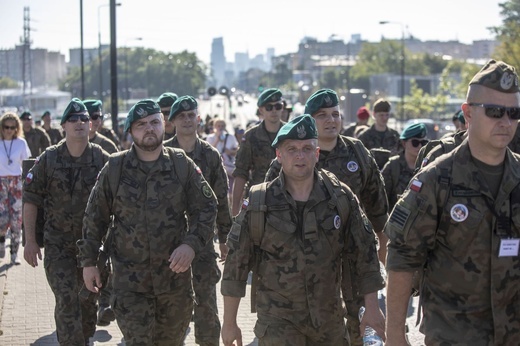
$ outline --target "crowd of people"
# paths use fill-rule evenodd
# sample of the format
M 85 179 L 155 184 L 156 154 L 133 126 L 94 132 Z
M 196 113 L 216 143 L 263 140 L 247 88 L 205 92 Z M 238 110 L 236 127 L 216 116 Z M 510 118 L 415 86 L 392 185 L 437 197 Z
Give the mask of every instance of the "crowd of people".
M 35 268 L 42 259 L 48 282 L 56 298 L 55 321 L 59 345 L 88 345 L 97 327 L 117 321 L 127 345 L 182 345 L 190 322 L 194 322 L 196 344 L 207 346 L 243 344 L 237 311 L 249 285 L 257 320 L 254 331 L 260 345 L 363 345 L 364 328 L 371 327 L 387 345 L 407 345 L 406 318 L 411 295 L 419 293 L 421 326 L 426 345 L 520 345 L 520 303 L 518 296 L 520 229 L 520 175 L 517 126 L 520 115 L 520 94 L 516 69 L 504 62 L 491 60 L 470 80 L 466 100 L 453 118 L 457 131 L 438 140 L 429 140 L 427 128 L 422 122 L 410 125 L 400 133 L 387 125 L 393 106 L 383 98 L 358 109 L 356 123 L 344 128 L 338 94 L 329 88 L 319 89 L 306 100 L 304 114 L 292 117 L 280 88 L 266 88 L 257 99 L 259 122 L 232 135 L 224 118 L 202 119 L 196 98 L 167 91 L 156 100 L 139 100 L 129 111 L 121 137 L 103 126 L 103 103 L 99 100 L 71 99 L 60 120 L 61 129 L 53 128 L 48 110 L 41 115 L 42 126 L 35 126 L 32 112 L 6 113 L 0 117 L 0 258 L 6 255 L 6 238 L 10 238 L 11 263 L 16 266 L 23 231 L 23 258 Z M 100 252 L 108 252 L 110 273 L 106 279 Z M 223 294 L 224 310 L 221 322 L 217 305 L 217 294 Z M 386 287 L 385 308 L 382 312 L 377 293 Z M 223 273 L 216 261 L 224 261 Z M 221 293 L 215 289 L 221 279 Z

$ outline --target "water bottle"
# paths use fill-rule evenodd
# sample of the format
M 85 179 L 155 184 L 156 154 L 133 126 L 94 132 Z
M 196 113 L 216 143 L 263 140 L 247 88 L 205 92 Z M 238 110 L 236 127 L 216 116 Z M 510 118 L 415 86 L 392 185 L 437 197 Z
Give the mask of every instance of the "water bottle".
M 378 335 L 374 329 L 369 326 L 366 326 L 363 336 L 363 346 L 382 346 L 384 345 L 383 341 L 379 335 Z M 359 311 L 359 320 L 361 321 L 363 317 L 365 311 L 365 307 L 363 306 L 362 306 Z

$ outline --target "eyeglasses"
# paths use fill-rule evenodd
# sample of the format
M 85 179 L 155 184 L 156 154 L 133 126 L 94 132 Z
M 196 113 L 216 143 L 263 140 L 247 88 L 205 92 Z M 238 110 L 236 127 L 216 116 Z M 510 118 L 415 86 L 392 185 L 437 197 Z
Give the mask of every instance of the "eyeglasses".
M 17 127 L 15 126 L 9 126 L 5 125 L 2 127 L 6 130 L 16 130 Z
M 67 122 L 74 123 L 78 122 L 78 120 L 84 123 L 85 122 L 89 121 L 89 116 L 88 116 L 85 114 L 77 115 L 79 114 L 73 114 L 75 115 L 71 115 L 67 120 Z
M 428 140 L 411 139 L 411 143 L 414 148 L 415 146 L 415 148 L 419 146 L 419 145 L 424 146 L 428 143 Z
M 275 103 L 277 104 L 272 105 L 274 104 L 267 104 L 265 107 L 266 110 L 268 111 L 272 111 L 274 107 L 275 110 L 281 110 L 283 108 L 283 104 L 281 103 Z
M 516 120 L 520 119 L 520 107 L 508 107 L 497 105 L 492 104 L 474 103 L 469 103 L 469 106 L 473 106 L 480 107 L 484 108 L 485 111 L 485 115 L 491 118 L 499 119 L 503 117 L 506 112 L 508 113 L 510 118 Z
M 103 117 L 101 114 L 95 114 L 97 113 L 93 114 L 89 117 L 91 118 L 89 119 L 96 120 L 100 118 L 104 118 Z

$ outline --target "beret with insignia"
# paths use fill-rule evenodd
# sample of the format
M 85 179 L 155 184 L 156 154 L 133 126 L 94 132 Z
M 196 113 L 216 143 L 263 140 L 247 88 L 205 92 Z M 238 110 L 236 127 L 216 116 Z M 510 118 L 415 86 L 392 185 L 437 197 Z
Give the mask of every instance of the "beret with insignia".
M 138 120 L 154 114 L 161 113 L 161 110 L 158 104 L 153 100 L 149 99 L 145 99 L 138 102 L 130 109 L 127 117 L 125 121 L 124 132 L 128 132 L 131 127 L 132 123 Z
M 387 100 L 381 99 L 377 99 L 373 106 L 373 111 L 374 113 L 381 112 L 386 113 L 390 112 L 391 108 L 391 104 Z
M 25 112 L 21 113 L 20 118 L 20 119 L 24 120 L 22 119 L 32 119 L 32 115 L 30 111 L 23 111 Z
M 65 110 L 61 119 L 61 124 L 64 124 L 71 115 L 80 114 L 86 114 L 87 110 L 84 104 L 81 100 L 77 98 L 73 98 L 69 103 Z
M 400 139 L 405 140 L 412 138 L 425 138 L 427 135 L 427 129 L 424 123 L 415 123 L 406 127 L 402 132 L 400 136 Z
M 330 89 L 320 89 L 310 96 L 305 104 L 305 108 L 304 113 L 307 114 L 314 115 L 319 109 L 324 108 L 329 108 L 337 106 L 339 103 L 338 97 L 336 92 Z
M 281 127 L 277 134 L 277 135 L 272 144 L 272 147 L 277 147 L 283 140 L 290 139 L 296 140 L 317 139 L 318 135 L 314 118 L 308 114 L 303 115 L 295 118 Z
M 159 96 L 159 97 L 156 101 L 159 105 L 162 108 L 171 107 L 176 100 L 178 99 L 178 95 L 174 93 L 170 92 L 166 92 Z
M 85 106 L 89 114 L 90 115 L 92 115 L 94 113 L 102 113 L 102 101 L 100 100 L 84 100 L 83 103 Z
M 275 88 L 270 88 L 265 90 L 260 94 L 257 102 L 257 106 L 260 107 L 264 106 L 266 103 L 273 102 L 277 102 L 282 100 L 282 93 L 279 89 Z
M 507 93 L 515 93 L 519 92 L 518 80 L 518 76 L 514 67 L 502 61 L 496 61 L 491 58 L 486 64 L 473 78 L 468 85 L 481 85 L 500 92 Z
M 196 99 L 191 96 L 187 95 L 178 98 L 173 104 L 170 110 L 170 114 L 168 120 L 171 121 L 175 118 L 175 116 L 182 112 L 194 110 L 198 108 L 198 104 L 196 100 Z

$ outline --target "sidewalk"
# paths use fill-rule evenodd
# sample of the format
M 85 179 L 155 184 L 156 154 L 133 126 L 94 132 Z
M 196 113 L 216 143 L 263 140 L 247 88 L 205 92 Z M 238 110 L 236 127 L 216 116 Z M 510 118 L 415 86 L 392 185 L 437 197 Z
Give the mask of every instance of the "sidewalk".
M 34 269 L 23 260 L 23 248 L 20 248 L 19 255 L 22 264 L 15 266 L 10 264 L 9 248 L 7 244 L 6 249 L 6 257 L 0 260 L 0 305 L 1 309 L 0 326 L 0 345 L 13 346 L 41 345 L 45 346 L 58 345 L 55 329 L 54 316 L 54 296 L 47 282 L 42 262 Z M 242 329 L 244 345 L 257 346 L 253 330 L 257 315 L 250 313 L 249 289 L 247 295 L 241 302 L 238 319 L 239 325 Z M 91 340 L 91 345 L 121 346 L 125 345 L 120 331 L 116 323 L 112 322 L 108 327 L 98 327 L 94 336 Z M 190 323 L 185 345 L 192 346 L 196 345 L 194 337 L 193 323 Z M 220 284 L 217 288 L 220 318 L 222 322 L 222 297 L 220 293 Z

